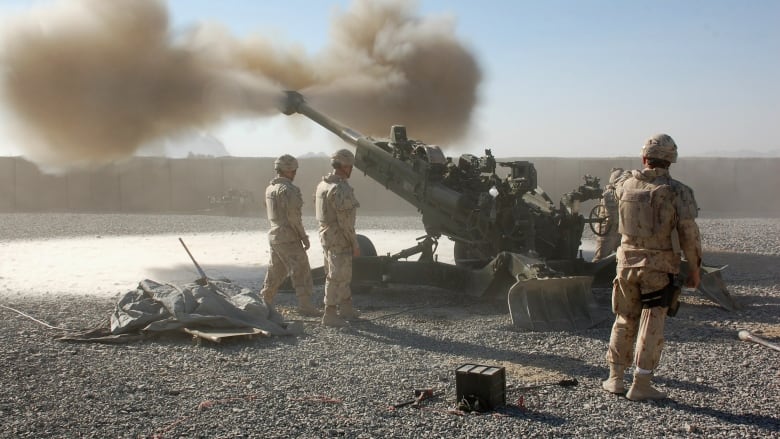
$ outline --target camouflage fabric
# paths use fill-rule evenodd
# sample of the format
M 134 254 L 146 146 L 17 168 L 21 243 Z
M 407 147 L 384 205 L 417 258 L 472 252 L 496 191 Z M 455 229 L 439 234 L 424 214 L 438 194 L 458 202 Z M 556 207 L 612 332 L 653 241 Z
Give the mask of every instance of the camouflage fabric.
M 664 325 L 667 307 L 642 308 L 639 295 L 660 290 L 669 284 L 669 274 L 679 273 L 680 256 L 673 246 L 673 235 L 679 235 L 679 244 L 690 266 L 698 268 L 701 262 L 701 246 L 698 227 L 695 221 L 698 209 L 691 189 L 671 178 L 667 169 L 655 168 L 632 172 L 631 176 L 615 189 L 619 202 L 619 224 L 622 240 L 617 253 L 617 274 L 613 288 L 613 310 L 616 316 L 606 357 L 608 362 L 622 366 L 630 365 L 632 358 L 637 367 L 646 370 L 653 370 L 658 364 L 662 350 Z
M 296 158 L 288 154 L 285 154 L 276 159 L 274 163 L 274 169 L 277 171 L 287 172 L 297 170 L 299 166 Z
M 331 164 L 337 164 L 340 166 L 353 166 L 355 161 L 355 156 L 350 150 L 346 149 L 340 149 L 331 155 Z
M 594 262 L 602 259 L 616 251 L 620 244 L 621 236 L 618 230 L 618 201 L 616 192 L 616 188 L 622 184 L 631 175 L 630 171 L 625 171 L 620 168 L 612 170 L 609 181 L 602 195 L 600 217 L 605 219 L 602 227 L 608 231 L 605 235 L 596 237 L 596 246 L 593 258 Z
M 611 333 L 608 351 L 606 357 L 608 362 L 628 368 L 633 362 L 637 367 L 647 370 L 652 370 L 656 368 L 659 362 L 664 340 L 663 332 L 667 311 L 666 307 L 643 308 L 640 299 L 640 292 L 658 291 L 667 285 L 669 280 L 666 273 L 640 268 L 623 268 L 618 271 L 614 284 L 612 303 L 613 311 L 616 317 Z M 636 351 L 633 349 L 636 341 Z
M 676 163 L 678 154 L 677 146 L 673 139 L 668 134 L 657 134 L 647 139 L 642 148 L 641 153 L 641 157 L 655 158 L 664 160 L 670 163 Z
M 320 225 L 319 230 L 320 240 L 323 247 L 326 276 L 325 293 L 325 306 L 333 306 L 351 298 L 350 286 L 352 275 L 352 255 L 358 247 L 357 238 L 355 230 L 356 209 L 360 206 L 347 180 L 335 174 L 329 174 L 317 186 L 315 194 L 316 214 Z
M 680 254 L 674 251 L 673 234 L 675 229 L 679 238 L 679 244 L 689 264 L 692 268 L 701 266 L 701 247 L 699 230 L 695 220 L 698 210 L 692 190 L 683 184 L 671 178 L 667 169 L 656 168 L 632 171 L 632 176 L 621 185 L 616 192 L 619 198 L 619 230 L 622 235 L 622 241 L 617 253 L 617 267 L 644 267 L 668 273 L 679 273 Z
M 301 211 L 303 203 L 300 190 L 286 177 L 277 177 L 271 181 L 266 190 L 266 199 L 267 215 L 271 225 L 268 235 L 271 257 L 265 279 L 264 286 L 261 292 L 265 299 L 272 302 L 275 295 L 289 273 L 298 298 L 308 298 L 312 293 L 313 289 L 310 266 L 303 242 L 308 240 L 302 222 L 302 215 Z
M 356 210 L 360 205 L 355 196 L 352 188 L 345 179 L 335 174 L 331 174 L 323 178 L 317 187 L 315 197 L 316 215 L 320 225 L 319 232 L 323 248 L 338 251 L 347 251 L 351 252 L 358 247 L 355 230 Z
M 326 277 L 324 293 L 324 302 L 326 306 L 335 306 L 351 299 L 352 262 L 353 255 L 352 252 L 335 251 L 326 249 L 324 252 L 324 266 Z
M 272 303 L 277 291 L 289 274 L 299 302 L 309 300 L 313 290 L 313 284 L 308 257 L 300 242 L 272 244 L 270 249 L 271 257 L 261 293 L 262 297 L 268 302 Z
M 302 224 L 302 209 L 303 203 L 300 189 L 287 178 L 283 177 L 277 177 L 272 180 L 266 190 L 266 199 L 267 217 L 271 224 L 268 236 L 271 244 L 296 242 L 300 243 L 306 236 L 305 230 Z

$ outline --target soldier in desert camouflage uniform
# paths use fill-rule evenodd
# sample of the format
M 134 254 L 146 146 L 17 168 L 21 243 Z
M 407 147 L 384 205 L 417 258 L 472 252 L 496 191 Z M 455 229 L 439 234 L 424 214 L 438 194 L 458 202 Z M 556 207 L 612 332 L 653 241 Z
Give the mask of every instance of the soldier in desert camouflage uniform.
M 593 262 L 600 260 L 613 253 L 619 247 L 621 236 L 618 230 L 618 202 L 616 194 L 616 188 L 622 184 L 631 175 L 630 171 L 626 171 L 622 168 L 612 168 L 608 183 L 602 195 L 602 205 L 601 214 L 605 221 L 601 226 L 601 230 L 606 232 L 601 236 L 597 236 L 596 241 L 596 247 L 593 258 Z
M 312 305 L 311 298 L 313 287 L 310 266 L 306 252 L 311 245 L 302 224 L 302 198 L 300 189 L 292 183 L 299 167 L 297 160 L 290 155 L 282 155 L 274 163 L 277 176 L 270 183 L 266 190 L 266 200 L 267 214 L 271 227 L 268 233 L 271 257 L 261 293 L 266 303 L 272 304 L 278 289 L 289 273 L 298 301 L 298 313 L 307 316 L 319 316 L 320 312 Z
M 347 324 L 345 320 L 357 319 L 359 313 L 353 308 L 350 287 L 352 276 L 352 257 L 360 252 L 355 230 L 356 210 L 359 204 L 354 195 L 353 190 L 347 181 L 351 174 L 355 159 L 351 151 L 342 149 L 331 156 L 332 173 L 324 177 L 317 187 L 315 194 L 316 215 L 320 225 L 319 230 L 320 239 L 324 252 L 326 276 L 325 291 L 325 310 L 321 324 L 328 326 L 343 326 Z
M 613 326 L 606 358 L 610 366 L 610 377 L 601 385 L 606 391 L 619 394 L 625 392 L 624 372 L 633 362 L 635 366 L 632 385 L 626 396 L 629 400 L 664 399 L 666 394 L 653 388 L 650 381 L 659 362 L 662 348 L 665 317 L 680 291 L 673 279 L 680 269 L 680 248 L 684 254 L 688 265 L 688 286 L 695 288 L 700 282 L 701 248 L 699 230 L 695 221 L 698 209 L 691 189 L 670 177 L 668 166 L 677 160 L 677 146 L 671 137 L 660 133 L 648 139 L 641 150 L 644 169 L 632 171 L 632 175 L 616 190 L 619 203 L 619 229 L 622 239 L 617 255 L 617 275 L 614 283 L 612 303 L 616 318 Z

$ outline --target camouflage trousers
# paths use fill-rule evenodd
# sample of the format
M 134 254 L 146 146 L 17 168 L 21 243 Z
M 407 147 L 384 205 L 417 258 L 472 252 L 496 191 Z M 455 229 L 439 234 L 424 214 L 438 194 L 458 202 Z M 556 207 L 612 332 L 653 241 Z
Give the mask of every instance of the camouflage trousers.
M 611 334 L 606 358 L 608 362 L 628 368 L 633 363 L 641 369 L 652 370 L 658 366 L 664 341 L 663 336 L 667 307 L 656 307 L 643 309 L 640 299 L 640 293 L 646 293 L 660 290 L 669 283 L 668 273 L 643 268 L 618 268 L 617 276 L 614 281 L 612 301 L 613 311 L 616 315 Z
M 311 297 L 313 285 L 308 257 L 300 242 L 289 242 L 291 243 L 271 244 L 270 249 L 271 259 L 269 263 L 265 278 L 264 284 L 261 294 L 265 300 L 272 302 L 279 288 L 289 274 L 298 299 Z
M 324 267 L 326 276 L 324 300 L 326 306 L 335 306 L 351 298 L 352 263 L 353 254 L 351 249 L 346 250 L 340 248 L 324 248 Z

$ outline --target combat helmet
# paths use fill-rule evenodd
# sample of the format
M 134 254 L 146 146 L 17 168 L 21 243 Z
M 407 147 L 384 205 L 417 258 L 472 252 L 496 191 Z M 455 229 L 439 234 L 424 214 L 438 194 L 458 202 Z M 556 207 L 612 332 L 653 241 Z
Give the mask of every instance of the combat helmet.
M 616 167 L 611 169 L 609 178 L 608 182 L 613 185 L 618 182 L 619 179 L 625 172 L 624 168 Z
M 350 150 L 346 149 L 340 149 L 331 155 L 331 163 L 333 167 L 349 166 L 353 166 L 355 161 L 355 156 Z
M 293 171 L 298 169 L 298 162 L 296 158 L 288 154 L 285 154 L 276 159 L 274 163 L 274 169 L 277 171 L 286 172 Z
M 642 157 L 654 158 L 667 161 L 674 164 L 677 160 L 677 146 L 673 139 L 668 134 L 657 134 L 647 139 L 640 152 Z

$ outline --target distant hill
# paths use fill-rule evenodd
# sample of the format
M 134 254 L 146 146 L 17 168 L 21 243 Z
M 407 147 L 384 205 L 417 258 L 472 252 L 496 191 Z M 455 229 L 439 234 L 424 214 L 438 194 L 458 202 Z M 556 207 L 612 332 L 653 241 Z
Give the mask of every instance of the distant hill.
M 232 155 L 227 150 L 222 142 L 210 134 L 203 132 L 189 132 L 173 138 L 168 138 L 151 143 L 141 148 L 136 152 L 135 156 L 148 157 L 186 158 L 191 157 L 224 157 Z
M 327 153 L 323 152 L 308 152 L 306 153 L 301 155 L 296 158 L 300 159 L 321 158 L 327 158 L 331 156 Z
M 747 158 L 776 157 L 780 157 L 780 149 L 774 149 L 766 151 L 759 151 L 748 149 L 737 149 L 733 150 L 713 150 L 705 156 L 714 157 L 730 157 L 734 158 L 739 157 Z

